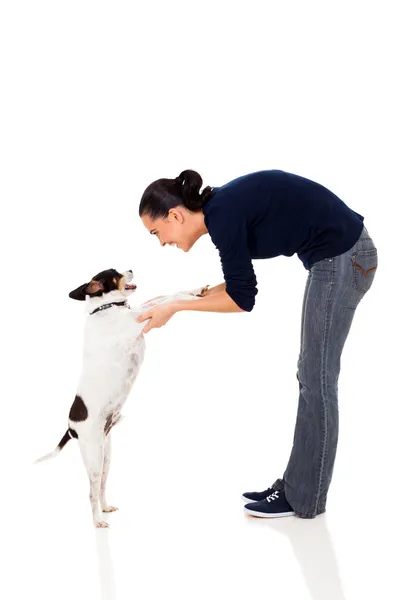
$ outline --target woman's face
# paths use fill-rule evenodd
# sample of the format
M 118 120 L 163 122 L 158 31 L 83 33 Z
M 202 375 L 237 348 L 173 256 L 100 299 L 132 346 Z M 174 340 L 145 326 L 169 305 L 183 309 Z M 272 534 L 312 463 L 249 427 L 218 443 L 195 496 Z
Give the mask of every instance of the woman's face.
M 142 216 L 142 221 L 147 230 L 158 238 L 162 246 L 167 245 L 175 246 L 185 252 L 189 251 L 196 241 L 204 232 L 199 232 L 199 218 L 196 213 L 192 213 L 185 208 L 178 207 L 170 210 L 167 218 L 160 218 L 153 220 L 147 215 Z M 201 212 L 201 218 L 204 224 L 203 214 Z

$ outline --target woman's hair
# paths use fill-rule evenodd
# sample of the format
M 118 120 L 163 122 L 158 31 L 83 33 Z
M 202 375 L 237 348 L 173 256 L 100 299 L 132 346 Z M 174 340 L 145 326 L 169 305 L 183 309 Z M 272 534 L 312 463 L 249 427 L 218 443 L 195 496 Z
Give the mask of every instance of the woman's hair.
M 167 217 L 169 210 L 177 206 L 182 205 L 193 212 L 200 211 L 204 205 L 210 198 L 213 193 L 213 189 L 207 186 L 200 195 L 200 190 L 203 182 L 201 176 L 196 172 L 192 170 L 185 170 L 176 179 L 168 179 L 164 178 L 155 181 L 146 188 L 141 199 L 139 207 L 139 217 L 147 215 L 153 220 Z

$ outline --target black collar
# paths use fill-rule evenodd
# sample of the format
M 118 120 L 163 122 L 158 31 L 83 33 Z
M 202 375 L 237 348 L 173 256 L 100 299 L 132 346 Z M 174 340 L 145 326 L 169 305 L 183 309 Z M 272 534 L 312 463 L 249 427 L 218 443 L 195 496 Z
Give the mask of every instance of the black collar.
M 104 310 L 111 307 L 112 306 L 124 306 L 128 307 L 127 301 L 122 301 L 120 302 L 114 302 L 103 305 L 97 308 L 92 312 L 89 314 L 92 315 L 96 313 L 96 312 Z

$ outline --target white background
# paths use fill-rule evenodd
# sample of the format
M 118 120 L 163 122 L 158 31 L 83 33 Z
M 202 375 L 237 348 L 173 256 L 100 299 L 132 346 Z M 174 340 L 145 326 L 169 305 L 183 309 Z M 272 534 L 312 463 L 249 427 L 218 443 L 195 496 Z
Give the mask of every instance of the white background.
M 34 1 L 3 0 L 0 11 L 1 93 L 1 282 L 2 388 L 1 400 L 2 526 L 2 597 L 12 600 L 30 595 L 42 598 L 195 599 L 295 597 L 299 600 L 346 600 L 398 596 L 398 424 L 400 416 L 398 382 L 399 203 L 398 36 L 395 2 L 142 2 Z M 244 173 L 277 167 L 322 182 L 365 218 L 365 224 L 379 251 L 379 266 L 373 287 L 358 308 L 343 354 L 339 384 L 340 440 L 326 516 L 314 520 L 245 518 L 240 497 L 243 491 L 263 490 L 282 474 L 290 453 L 298 396 L 296 366 L 300 343 L 300 313 L 307 273 L 297 256 L 255 262 L 259 288 L 256 307 L 250 314 L 179 313 L 164 328 L 148 333 L 146 361 L 125 410 L 127 418 L 113 433 L 113 457 L 108 487 L 110 501 L 121 509 L 109 518 L 110 531 L 96 531 L 92 528 L 88 484 L 76 442 L 71 442 L 56 460 L 32 467 L 32 461 L 55 447 L 64 432 L 80 371 L 84 306 L 67 298 L 70 291 L 104 268 L 133 269 L 138 289 L 131 303 L 167 293 L 222 281 L 218 255 L 209 238 L 203 237 L 188 254 L 158 245 L 138 219 L 138 204 L 145 186 L 158 177 L 175 177 L 187 167 L 201 172 L 205 185 L 218 186 Z

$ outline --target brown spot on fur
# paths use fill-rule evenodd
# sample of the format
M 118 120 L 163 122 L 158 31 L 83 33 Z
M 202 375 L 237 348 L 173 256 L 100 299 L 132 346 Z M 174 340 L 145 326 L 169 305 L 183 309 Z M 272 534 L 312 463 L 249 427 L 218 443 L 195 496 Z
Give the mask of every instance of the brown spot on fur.
M 111 413 L 107 418 L 104 428 L 104 432 L 106 436 L 108 434 L 110 430 L 112 425 L 113 413 Z
M 105 436 L 107 436 L 112 428 L 118 423 L 119 423 L 122 418 L 121 414 L 119 412 L 118 413 L 119 409 L 118 407 L 115 412 L 109 414 L 107 418 L 106 417 L 106 422 L 104 428 L 104 432 Z
M 86 420 L 88 417 L 88 411 L 86 406 L 82 399 L 79 395 L 76 395 L 73 403 L 71 407 L 69 415 L 69 419 L 76 422 L 80 422 Z

